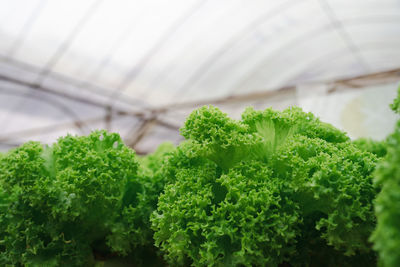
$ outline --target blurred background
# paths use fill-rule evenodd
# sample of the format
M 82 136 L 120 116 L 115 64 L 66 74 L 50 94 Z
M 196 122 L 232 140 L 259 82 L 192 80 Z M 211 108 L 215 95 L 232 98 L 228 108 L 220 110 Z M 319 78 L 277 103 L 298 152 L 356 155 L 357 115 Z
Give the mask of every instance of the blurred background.
M 99 128 L 119 132 L 127 144 L 143 154 L 153 151 L 158 144 L 167 140 L 177 143 L 181 140 L 178 130 L 185 118 L 194 108 L 208 104 L 215 105 L 237 119 L 247 105 L 260 109 L 271 107 L 279 110 L 295 104 L 347 132 L 352 138 L 367 137 L 382 139 L 394 129 L 395 117 L 387 106 L 395 96 L 400 79 L 400 0 L 291 0 L 287 1 L 257 0 L 168 0 L 113 0 L 0 0 L 0 151 L 7 150 L 29 140 L 51 143 L 67 133 L 82 135 Z

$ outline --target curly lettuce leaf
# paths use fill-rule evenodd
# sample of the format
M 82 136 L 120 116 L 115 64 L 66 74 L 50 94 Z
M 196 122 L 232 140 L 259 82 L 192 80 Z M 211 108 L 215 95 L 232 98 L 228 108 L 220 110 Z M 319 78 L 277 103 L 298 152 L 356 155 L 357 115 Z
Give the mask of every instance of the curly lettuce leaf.
M 392 109 L 395 113 L 400 114 L 400 86 L 398 89 L 398 94 L 396 98 L 394 100 L 392 104 L 390 104 L 391 109 Z
M 265 166 L 257 162 L 240 163 L 225 174 L 219 173 L 217 164 L 205 159 L 197 161 L 199 165 L 181 169 L 177 173 L 176 182 L 167 186 L 164 193 L 160 196 L 158 210 L 152 216 L 156 245 L 161 246 L 170 264 L 182 266 L 190 264 L 197 266 L 267 266 L 275 266 L 295 253 L 294 240 L 299 219 L 297 211 L 299 207 L 286 196 L 280 194 L 281 183 L 277 180 L 270 180 L 271 171 Z
M 375 176 L 375 180 L 377 187 L 381 187 L 381 191 L 376 198 L 375 209 L 377 220 L 377 224 L 376 229 L 370 239 L 374 242 L 374 249 L 378 252 L 380 265 L 387 267 L 394 267 L 400 265 L 400 256 L 399 252 L 400 240 L 400 209 L 399 211 L 400 203 L 400 122 L 398 120 L 395 131 L 388 139 L 388 147 L 387 154 L 383 161 L 379 164 Z
M 161 171 L 162 165 L 164 161 L 175 149 L 174 145 L 170 143 L 164 143 L 159 146 L 155 152 L 139 158 L 138 179 L 128 181 L 124 193 L 122 200 L 123 205 L 121 214 L 119 214 L 119 218 L 112 226 L 112 235 L 107 237 L 107 244 L 115 251 L 123 255 L 130 255 L 135 258 L 135 263 L 139 265 L 147 266 L 158 257 L 154 244 L 153 236 L 154 232 L 151 230 L 150 215 L 156 209 L 158 197 L 164 188 L 165 185 L 168 181 Z
M 361 138 L 354 140 L 353 143 L 356 147 L 363 151 L 366 151 L 371 153 L 375 155 L 379 158 L 383 158 L 387 153 L 387 142 L 386 140 L 380 141 L 373 140 L 369 138 Z
M 186 139 L 192 141 L 192 150 L 201 155 L 215 162 L 222 170 L 227 170 L 235 164 L 243 160 L 250 155 L 253 148 L 258 145 L 261 140 L 258 136 L 249 134 L 247 125 L 232 119 L 218 109 L 212 106 L 206 106 L 194 111 L 190 114 L 180 132 Z
M 372 179 L 372 174 L 377 160 L 375 156 L 366 152 L 362 152 L 349 143 L 343 143 L 338 146 L 321 139 L 315 139 L 302 136 L 293 136 L 279 151 L 279 155 L 274 159 L 273 166 L 274 173 L 281 179 L 289 180 L 293 189 L 293 196 L 302 205 L 302 213 L 304 220 L 312 223 L 309 228 L 315 227 L 320 233 L 320 238 L 325 239 L 327 244 L 342 252 L 346 255 L 352 255 L 362 252 L 371 252 L 371 246 L 368 242 L 368 238 L 375 226 L 372 202 L 376 194 Z M 309 220 L 310 215 L 314 220 Z M 315 242 L 313 239 L 307 242 Z
M 78 137 L 70 135 L 59 139 L 57 143 L 44 147 L 37 142 L 29 142 L 7 153 L 0 161 L 0 182 L 4 189 L 4 193 L 9 196 L 11 201 L 6 202 L 7 213 L 0 213 L 0 222 L 6 221 L 7 226 L 2 233 L 1 243 L 5 249 L 1 253 L 1 258 L 10 265 L 42 266 L 88 266 L 94 264 L 92 250 L 103 250 L 108 235 L 112 234 L 112 227 L 118 219 L 118 214 L 122 207 L 122 199 L 126 185 L 130 181 L 137 179 L 137 165 L 135 153 L 123 144 L 118 134 L 108 133 L 104 131 L 97 131 L 87 136 Z

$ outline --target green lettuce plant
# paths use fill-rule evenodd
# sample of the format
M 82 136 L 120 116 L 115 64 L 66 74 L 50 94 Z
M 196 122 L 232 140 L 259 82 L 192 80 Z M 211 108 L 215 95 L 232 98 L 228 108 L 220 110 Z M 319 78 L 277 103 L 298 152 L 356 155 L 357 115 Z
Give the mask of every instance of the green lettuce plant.
M 284 263 L 294 266 L 355 266 L 351 264 L 374 265 L 375 259 L 368 238 L 375 225 L 372 201 L 376 193 L 371 176 L 377 160 L 375 155 L 359 150 L 343 132 L 298 108 L 290 108 L 281 112 L 270 109 L 258 112 L 249 107 L 242 115 L 242 120 L 233 120 L 216 108 L 209 106 L 195 110 L 187 119 L 181 133 L 186 139 L 171 155 L 164 165 L 163 172 L 169 182 L 159 198 L 157 211 L 152 214 L 152 223 L 156 245 L 163 251 L 165 258 L 171 266 L 277 266 Z
M 125 231 L 117 226 L 126 212 L 137 204 L 139 193 L 143 191 L 143 186 L 137 174 L 138 165 L 134 151 L 124 145 L 118 134 L 97 131 L 87 136 L 78 137 L 67 135 L 51 146 L 44 146 L 37 142 L 28 142 L 4 155 L 0 161 L 0 234 L 0 259 L 3 266 L 88 266 L 93 264 L 93 254 L 109 251 L 125 252 L 114 242 L 116 236 L 124 236 Z M 136 233 L 125 237 L 137 246 L 143 243 L 142 233 Z M 137 227 L 135 218 L 125 219 L 132 229 Z
M 379 253 L 379 262 L 381 266 L 390 267 L 400 266 L 400 255 L 399 251 L 400 243 L 400 119 L 395 126 L 395 131 L 388 137 L 387 142 L 388 143 L 387 154 L 383 161 L 378 166 L 375 176 L 375 181 L 378 187 L 382 188 L 376 199 L 375 209 L 377 220 L 377 226 L 371 238 L 374 243 L 374 249 Z M 400 113 L 400 89 L 399 87 L 398 95 L 391 107 L 396 113 Z

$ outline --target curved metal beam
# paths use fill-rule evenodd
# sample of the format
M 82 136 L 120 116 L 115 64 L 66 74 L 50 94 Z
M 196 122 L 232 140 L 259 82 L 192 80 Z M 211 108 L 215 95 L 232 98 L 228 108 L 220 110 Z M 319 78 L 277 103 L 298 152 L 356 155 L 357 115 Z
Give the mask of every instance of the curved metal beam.
M 165 112 L 164 113 L 175 110 L 191 108 L 197 107 L 203 105 L 210 105 L 208 104 L 217 105 L 254 101 L 258 101 L 262 99 L 267 99 L 273 97 L 290 93 L 294 93 L 296 90 L 296 86 L 286 86 L 271 90 L 267 90 L 243 94 L 239 94 L 223 97 L 203 100 L 195 101 L 190 101 L 178 103 L 170 104 L 160 107 L 159 113 Z M 328 83 L 333 86 L 338 85 L 348 85 L 353 82 L 358 81 L 368 80 L 370 81 L 375 80 L 373 81 L 379 80 L 373 84 L 382 84 L 381 79 L 389 77 L 400 77 L 400 68 L 396 68 L 391 70 L 363 75 L 342 79 L 331 81 L 316 81 L 305 83 L 305 85 L 320 84 L 324 84 Z M 396 78 L 397 81 L 399 78 Z
M 290 48 L 291 46 L 296 45 L 315 38 L 320 36 L 323 34 L 327 34 L 334 29 L 329 23 L 315 29 L 311 31 L 305 33 L 293 39 L 289 42 L 275 50 L 268 53 L 267 57 L 263 57 L 259 64 L 255 65 L 248 73 L 242 76 L 246 77 L 240 80 L 237 87 L 242 87 L 243 83 L 249 79 L 254 72 L 254 70 L 259 70 L 268 60 L 271 56 L 278 55 Z M 370 18 L 358 18 L 354 19 L 347 20 L 346 26 L 356 26 L 363 25 L 375 22 L 378 20 L 370 20 Z M 380 17 L 380 23 L 393 23 L 393 21 L 400 22 L 400 17 Z
M 69 48 L 74 39 L 75 39 L 82 30 L 84 26 L 90 19 L 95 13 L 103 1 L 104 0 L 93 0 L 94 2 L 88 7 L 86 11 L 69 33 L 66 38 L 57 49 L 47 62 L 41 71 L 38 75 L 36 82 L 37 84 L 41 84 L 49 73 L 51 72 L 53 67 L 58 63 L 60 59 Z
M 15 40 L 8 51 L 7 52 L 7 58 L 12 58 L 15 53 L 18 52 L 19 49 L 24 42 L 25 40 L 25 36 L 29 33 L 33 26 L 36 20 L 46 5 L 48 0 L 41 0 L 38 5 L 35 6 L 31 13 L 25 21 L 22 27 L 18 33 L 17 34 Z
M 129 72 L 124 77 L 119 85 L 118 85 L 109 99 L 110 101 L 110 105 L 117 99 L 120 97 L 121 93 L 125 91 L 128 86 L 136 79 L 153 57 L 171 37 L 181 26 L 201 8 L 207 1 L 201 0 L 196 2 L 193 6 L 173 23 L 159 39 L 140 60 L 137 64 L 133 66 Z
M 257 26 L 279 15 L 283 12 L 299 3 L 303 2 L 303 0 L 295 1 L 288 0 L 284 2 L 271 10 L 269 10 L 261 15 L 257 17 L 253 20 L 245 27 L 241 30 L 233 35 L 228 40 L 209 56 L 183 84 L 183 85 L 178 88 L 177 92 L 174 97 L 182 96 L 183 92 L 187 89 L 194 83 L 200 79 L 204 74 L 208 72 L 209 68 L 228 52 L 246 35 L 254 31 Z
M 326 33 L 326 30 L 330 29 L 330 24 L 326 24 L 311 31 L 305 33 L 298 37 L 291 40 L 290 42 L 270 53 L 264 58 L 266 59 L 272 55 L 279 54 L 294 45 L 306 41 L 310 38 L 314 38 L 322 34 Z M 372 23 L 396 24 L 400 24 L 400 17 L 394 16 L 371 16 L 373 17 L 355 18 L 343 20 L 343 22 L 346 22 L 346 25 L 357 26 Z M 174 107 L 178 107 L 182 105 L 186 107 L 186 103 L 193 103 L 197 101 L 190 101 L 188 102 L 174 102 L 158 108 L 158 110 L 163 111 Z M 190 77 L 189 79 L 197 80 L 207 73 L 211 66 L 207 67 L 204 72 L 198 74 L 197 78 Z M 223 54 L 219 54 L 216 58 L 211 61 L 214 65 Z M 251 72 L 252 74 L 254 69 L 259 69 L 260 65 L 264 64 L 266 60 L 262 60 L 262 64 L 258 64 Z M 190 90 L 190 85 L 186 88 L 180 88 L 185 89 Z M 208 100 L 200 100 L 197 102 L 204 102 Z M 180 93 L 178 90 L 179 95 L 183 94 L 182 89 Z
M 80 133 L 84 134 L 84 124 L 79 117 L 74 111 L 67 106 L 60 102 L 55 100 L 50 100 L 34 95 L 30 96 L 30 97 L 37 101 L 41 102 L 53 107 L 59 110 L 65 114 L 70 117 L 75 121 L 74 126 L 78 129 Z M 23 98 L 23 99 L 27 99 L 26 98 L 24 93 L 2 87 L 0 87 L 0 94 L 6 95 L 10 95 Z
M 9 65 L 14 66 L 18 68 L 28 72 L 31 74 L 36 74 L 40 72 L 40 68 L 31 64 L 17 60 L 17 59 L 8 58 L 4 55 L 0 55 L 0 61 L 6 62 Z M 66 75 L 57 72 L 51 71 L 48 75 L 48 77 L 54 78 L 59 81 L 60 81 L 69 85 L 77 86 L 82 83 L 81 81 Z M 110 90 L 107 89 L 89 82 L 85 82 L 85 86 L 84 90 L 92 92 L 101 97 L 109 96 Z M 138 99 L 129 97 L 125 96 L 119 99 L 120 102 L 128 104 L 133 107 L 140 106 L 140 110 L 145 111 L 149 105 Z M 77 96 L 73 96 L 73 98 L 78 99 L 83 99 Z M 114 109 L 119 110 L 114 104 Z M 44 87 L 42 86 L 36 85 L 36 87 Z M 0 76 L 6 77 L 4 75 L 0 74 Z M 85 101 L 89 99 L 84 99 Z
M 345 27 L 341 20 L 337 18 L 336 14 L 329 3 L 325 0 L 319 0 L 318 2 L 320 6 L 321 7 L 328 18 L 331 24 L 332 28 L 334 28 L 341 38 L 349 51 L 351 52 L 354 58 L 358 61 L 360 65 L 364 68 L 365 72 L 370 72 L 371 67 L 370 67 L 368 62 L 363 58 L 362 54 L 361 54 L 357 45 L 352 38 L 345 28 Z
M 336 50 L 323 56 L 311 61 L 307 68 L 306 66 L 307 71 L 312 71 L 318 67 L 323 63 L 331 60 L 344 57 L 351 56 L 351 54 L 349 54 L 348 49 L 344 48 L 345 49 Z M 396 52 L 400 57 L 400 52 L 399 48 L 400 46 L 400 42 L 396 44 L 380 43 L 370 42 L 372 43 L 367 43 L 359 45 L 360 52 L 361 51 L 366 51 L 381 50 L 383 47 L 385 50 L 385 52 L 389 50 L 392 54 L 392 52 Z M 302 72 L 295 77 L 290 80 L 296 80 L 300 77 L 305 73 L 307 72 Z M 288 84 L 293 84 L 293 82 L 288 82 Z M 379 46 L 373 46 L 377 44 L 379 44 Z

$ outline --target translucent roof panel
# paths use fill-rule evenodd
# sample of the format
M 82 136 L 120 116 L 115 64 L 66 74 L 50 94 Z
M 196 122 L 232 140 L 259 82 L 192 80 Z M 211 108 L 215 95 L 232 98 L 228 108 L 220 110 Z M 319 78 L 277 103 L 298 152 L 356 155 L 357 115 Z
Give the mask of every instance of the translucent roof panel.
M 153 121 L 155 115 L 166 118 L 160 110 L 180 104 L 227 98 L 233 96 L 273 91 L 292 86 L 304 88 L 313 84 L 327 84 L 333 81 L 400 69 L 400 2 L 396 0 L 293 0 L 283 1 L 261 0 L 223 0 L 219 1 L 201 0 L 156 0 L 138 1 L 86 0 L 52 1 L 47 0 L 0 0 L 0 94 L 1 106 L 0 123 L 4 124 L 3 135 L 31 129 L 45 129 L 53 124 L 65 124 L 64 131 L 83 133 L 95 127 L 111 127 L 114 122 L 123 133 L 134 132 L 134 123 L 139 129 L 142 121 Z M 38 133 L 35 138 L 52 141 L 52 137 L 41 137 Z M 169 114 L 181 114 L 181 112 L 168 110 Z M 178 126 L 169 126 L 169 132 Z M 177 122 L 178 115 L 170 120 Z M 89 125 L 81 126 L 86 119 Z M 152 130 L 152 136 L 159 136 Z

